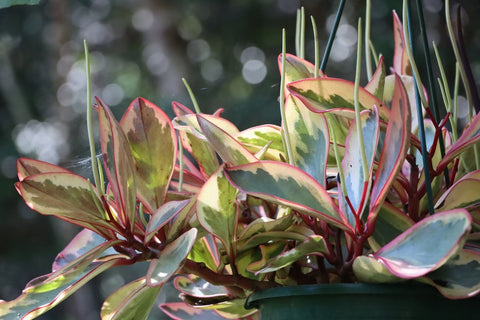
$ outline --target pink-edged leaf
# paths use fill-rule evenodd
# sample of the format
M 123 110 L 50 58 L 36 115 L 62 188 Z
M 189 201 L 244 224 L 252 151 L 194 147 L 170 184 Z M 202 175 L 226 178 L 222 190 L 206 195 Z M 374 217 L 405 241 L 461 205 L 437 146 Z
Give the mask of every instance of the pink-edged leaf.
M 183 276 L 179 276 L 174 279 L 174 285 L 176 289 L 182 293 L 199 298 L 203 298 L 228 297 L 231 293 L 223 286 L 212 285 L 203 279 L 199 278 L 193 280 L 187 277 Z
M 382 247 L 386 245 L 402 233 L 414 225 L 414 221 L 410 218 L 401 210 L 385 201 L 377 216 L 375 223 L 375 228 L 373 234 L 368 238 L 368 242 L 373 251 L 377 251 Z
M 438 210 L 444 211 L 449 210 L 456 208 L 466 208 L 473 205 L 480 203 L 480 196 L 479 192 L 480 186 L 480 180 L 466 178 L 462 178 L 453 185 L 438 199 L 436 207 L 438 207 Z
M 219 155 L 223 161 L 237 165 L 257 161 L 258 159 L 247 150 L 242 144 L 221 128 L 211 122 L 205 117 L 201 115 L 197 115 L 197 120 L 203 132 L 211 145 Z
M 118 215 L 123 227 L 133 230 L 135 221 L 136 197 L 135 172 L 135 165 L 129 143 L 119 123 L 117 122 L 109 108 L 97 96 L 97 110 L 99 115 L 101 146 L 104 165 L 109 182 L 109 186 L 112 191 L 119 210 Z
M 464 152 L 480 140 L 480 113 L 475 115 L 471 122 L 458 139 L 448 150 L 444 158 L 440 162 L 438 166 L 440 168 L 447 166 L 451 161 Z
M 347 195 L 354 212 L 352 212 L 350 206 L 346 206 L 347 210 L 347 217 L 351 226 L 355 226 L 355 216 L 362 218 L 370 191 L 373 173 L 373 164 L 375 157 L 379 135 L 379 118 L 375 107 L 371 111 L 367 110 L 361 112 L 360 117 L 360 124 L 354 119 L 345 143 L 345 154 L 341 164 L 345 179 L 345 188 L 348 195 L 341 194 L 345 201 Z M 363 137 L 363 145 L 361 143 L 357 128 L 360 125 Z M 367 163 L 364 164 L 361 158 L 362 149 L 365 153 Z M 364 176 L 364 171 L 367 171 L 368 177 Z
M 392 103 L 391 112 L 384 141 L 379 163 L 371 193 L 370 202 L 370 213 L 368 218 L 369 222 L 374 222 L 377 214 L 390 189 L 396 178 L 398 173 L 402 167 L 408 150 L 411 131 L 410 127 L 411 121 L 411 112 L 406 93 L 404 88 L 398 76 L 395 82 L 395 89 Z
M 153 213 L 150 219 L 146 228 L 145 233 L 144 244 L 148 244 L 150 241 L 161 228 L 173 218 L 189 204 L 190 199 L 185 200 L 177 201 L 169 201 L 164 204 Z
M 102 244 L 106 242 L 105 238 L 92 231 L 88 229 L 84 229 L 79 232 L 63 250 L 56 257 L 52 266 L 52 272 L 55 272 L 91 250 Z M 99 257 L 103 256 L 119 254 L 111 247 L 105 250 Z
M 131 104 L 120 121 L 120 124 L 128 140 L 135 163 L 136 173 L 136 177 L 137 195 L 149 212 L 153 212 L 163 204 L 172 174 L 176 159 L 177 141 L 175 132 L 168 117 L 162 110 L 152 103 L 142 98 L 137 98 Z
M 27 177 L 40 173 L 51 173 L 58 172 L 71 173 L 70 171 L 59 166 L 48 163 L 43 161 L 26 158 L 21 157 L 17 161 L 17 167 L 18 177 L 20 181 L 21 181 Z
M 101 319 L 104 320 L 125 319 L 146 320 L 153 306 L 161 287 L 156 287 L 152 288 L 147 286 L 145 277 L 142 277 L 123 286 L 110 295 L 103 303 L 101 311 Z
M 357 257 L 354 261 L 353 266 L 353 271 L 357 280 L 364 283 L 378 283 L 382 284 L 402 282 L 407 280 L 398 277 L 392 274 L 383 263 L 371 256 L 362 255 Z
M 193 260 L 193 261 L 205 264 L 205 266 L 212 270 L 217 270 L 221 264 L 216 241 L 212 235 L 206 235 L 196 241 L 189 254 L 189 259 Z
M 285 123 L 282 124 L 287 127 L 290 138 L 290 143 L 292 151 L 291 163 L 310 175 L 325 188 L 326 186 L 326 170 L 328 154 L 330 142 L 329 131 L 324 114 L 311 112 L 298 98 L 289 95 L 286 100 L 285 109 Z
M 411 132 L 417 135 L 418 131 L 418 122 L 417 107 L 416 96 L 415 98 L 417 88 L 413 76 L 409 75 L 400 75 L 396 74 L 400 77 L 408 97 L 409 103 L 411 110 Z M 395 89 L 395 82 L 397 77 L 394 73 L 385 77 L 385 85 L 384 96 L 383 100 L 387 105 L 391 103 Z M 422 114 L 425 115 L 425 109 L 422 104 Z M 425 88 L 423 88 L 425 96 L 428 94 Z
M 393 274 L 402 278 L 408 279 L 420 277 L 440 267 L 461 249 L 471 228 L 471 218 L 468 212 L 463 209 L 456 209 L 454 210 L 437 213 L 422 220 L 401 234 L 388 244 L 374 253 L 374 257 L 383 263 L 389 270 Z
M 94 202 L 101 203 L 101 200 L 97 197 L 93 187 L 87 180 L 80 176 L 70 173 L 60 172 L 58 173 L 42 173 L 27 177 L 20 182 L 16 182 L 16 187 L 28 206 L 34 210 L 44 215 L 53 215 L 63 220 L 85 227 L 101 234 L 105 234 L 104 229 L 111 229 L 111 226 L 104 217 L 104 212 L 99 210 Z
M 437 288 L 441 294 L 450 299 L 460 299 L 469 298 L 480 293 L 480 253 L 475 251 L 465 249 L 458 252 L 458 254 L 451 258 L 441 267 L 425 276 L 422 280 Z
M 315 112 L 329 112 L 352 119 L 354 118 L 354 90 L 355 86 L 353 82 L 336 78 L 310 78 L 289 83 L 287 87 L 291 94 L 297 97 L 310 109 Z M 359 103 L 361 110 L 371 110 L 374 105 L 377 107 L 381 120 L 388 120 L 390 117 L 390 110 L 375 96 L 360 86 L 359 91 Z
M 384 97 L 385 80 L 386 76 L 386 69 L 383 56 L 381 56 L 378 63 L 376 70 L 372 76 L 372 77 L 365 87 L 366 90 L 371 93 L 379 99 L 379 100 L 384 101 L 383 97 Z
M 272 160 L 281 161 L 282 157 L 285 158 L 284 153 L 282 138 L 281 127 L 274 125 L 261 125 L 259 126 L 252 127 L 238 133 L 238 134 L 233 137 L 240 142 L 247 150 L 253 154 L 261 151 L 264 147 L 268 145 L 267 150 L 263 154 L 263 160 Z
M 151 262 L 147 272 L 146 282 L 149 287 L 156 287 L 161 286 L 173 275 L 181 268 L 196 239 L 197 233 L 197 229 L 193 228 L 181 235 L 175 240 L 167 245 L 162 251 L 159 257 L 151 260 Z
M 269 161 L 259 161 L 259 162 L 233 167 L 227 168 L 225 172 L 228 179 L 232 183 L 238 188 L 254 196 L 270 201 L 290 207 L 293 209 L 313 217 L 318 218 L 346 230 L 352 231 L 345 218 L 341 213 L 333 200 L 327 192 L 316 180 L 306 173 L 298 168 L 285 163 Z
M 294 55 L 286 53 L 285 58 L 285 84 L 295 81 L 308 78 L 313 78 L 315 75 L 315 65 L 304 59 L 302 59 Z M 282 73 L 282 53 L 278 57 L 278 67 L 281 75 Z M 318 77 L 325 77 L 325 74 L 320 70 L 318 70 Z
M 175 302 L 171 303 L 165 303 L 160 305 L 161 310 L 174 320 L 224 320 L 225 318 L 221 316 L 213 310 L 203 310 L 189 305 L 183 302 Z
M 119 240 L 113 240 L 98 246 L 57 271 L 37 278 L 29 282 L 21 295 L 14 300 L 8 302 L 4 301 L 0 301 L 0 318 L 5 319 L 32 319 L 37 317 L 51 309 L 67 298 L 72 294 L 97 275 L 125 261 L 125 259 L 116 257 L 99 261 L 95 261 L 105 250 L 112 246 L 122 241 Z
M 194 112 L 182 104 L 179 103 L 174 101 L 173 103 L 172 101 L 172 108 L 176 116 L 179 117 L 189 114 L 194 114 Z
M 394 38 L 394 45 L 395 43 L 394 52 L 393 67 L 396 73 L 400 75 L 412 75 L 412 68 L 408 56 L 406 49 L 406 45 L 403 30 L 402 23 L 399 18 L 395 11 L 393 11 Z
M 260 270 L 256 272 L 257 274 L 264 273 L 273 272 L 290 265 L 303 257 L 307 255 L 318 255 L 322 256 L 328 253 L 328 251 L 326 247 L 324 237 L 317 235 L 315 235 L 308 238 L 304 241 L 300 243 L 294 248 L 283 253 L 273 258 L 268 260 L 265 266 Z
M 197 197 L 197 217 L 199 222 L 205 230 L 217 237 L 222 241 L 228 254 L 234 254 L 235 247 L 236 233 L 239 210 L 236 200 L 238 190 L 230 184 L 225 175 L 222 167 L 208 179 L 200 191 Z

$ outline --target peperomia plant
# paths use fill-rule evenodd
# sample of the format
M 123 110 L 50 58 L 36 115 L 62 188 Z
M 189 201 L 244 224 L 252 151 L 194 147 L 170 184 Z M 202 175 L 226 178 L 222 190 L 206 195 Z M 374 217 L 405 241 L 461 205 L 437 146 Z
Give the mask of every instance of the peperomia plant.
M 118 123 L 105 103 L 97 98 L 103 165 L 93 165 L 95 184 L 58 166 L 30 159 L 19 159 L 17 189 L 28 205 L 42 214 L 53 215 L 84 228 L 55 259 L 51 273 L 31 281 L 17 300 L 0 303 L 0 317 L 31 319 L 49 310 L 95 276 L 112 267 L 148 261 L 149 267 L 144 276 L 118 289 L 105 301 L 101 311 L 102 319 L 146 319 L 164 283 L 172 279 L 184 302 L 168 302 L 161 305 L 162 310 L 175 319 L 256 318 L 255 311 L 244 309 L 245 298 L 252 292 L 273 287 L 314 283 L 419 281 L 434 286 L 448 299 L 468 298 L 480 292 L 480 249 L 478 245 L 480 222 L 480 196 L 476 191 L 480 183 L 480 167 L 476 147 L 480 137 L 480 114 L 472 116 L 465 128 L 458 128 L 455 108 L 458 91 L 458 77 L 452 99 L 446 76 L 439 81 L 447 116 L 440 120 L 432 105 L 431 90 L 423 87 L 412 52 L 408 5 L 404 2 L 404 24 L 394 12 L 395 50 L 390 75 L 381 56 L 376 59 L 376 69 L 365 86 L 360 86 L 361 26 L 359 22 L 356 82 L 329 77 L 318 66 L 283 50 L 278 60 L 282 77 L 280 99 L 281 125 L 261 125 L 241 131 L 218 111 L 212 115 L 201 113 L 193 97 L 196 112 L 174 101 L 175 119 L 171 122 L 159 108 L 142 98 L 135 99 Z M 469 67 L 458 55 L 459 72 Z M 475 86 L 464 79 L 467 92 L 476 91 Z M 451 35 L 454 48 L 461 50 L 457 43 L 458 35 Z M 437 54 L 439 69 L 444 70 Z M 447 23 L 450 18 L 447 0 Z M 304 46 L 300 38 L 297 47 Z

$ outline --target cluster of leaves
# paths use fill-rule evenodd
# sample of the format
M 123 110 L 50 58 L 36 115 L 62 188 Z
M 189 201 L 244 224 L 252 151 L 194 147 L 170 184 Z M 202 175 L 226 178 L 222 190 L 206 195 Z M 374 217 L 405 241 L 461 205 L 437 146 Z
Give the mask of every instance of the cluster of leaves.
M 261 125 L 242 131 L 221 116 L 221 110 L 211 115 L 193 111 L 178 103 L 172 103 L 176 118 L 172 122 L 159 108 L 142 98 L 135 99 L 118 123 L 105 103 L 97 98 L 103 166 L 95 168 L 99 183 L 95 185 L 63 168 L 31 159 L 19 159 L 17 189 L 29 206 L 42 214 L 55 216 L 84 228 L 55 259 L 51 273 L 31 281 L 16 300 L 0 303 L 0 317 L 31 319 L 51 309 L 95 276 L 112 267 L 150 261 L 146 275 L 120 288 L 107 298 L 101 310 L 102 319 L 146 318 L 163 284 L 178 273 L 186 274 L 173 280 L 186 303 L 164 303 L 161 309 L 174 318 L 255 317 L 255 311 L 243 308 L 245 299 L 251 292 L 271 287 L 312 283 L 353 282 L 395 282 L 413 279 L 435 286 L 446 297 L 455 299 L 471 297 L 480 291 L 480 249 L 476 241 L 480 234 L 480 196 L 474 192 L 480 182 L 480 169 L 471 169 L 471 152 L 480 138 L 480 115 L 474 116 L 459 138 L 445 128 L 449 115 L 440 123 L 416 113 L 415 82 L 400 20 L 394 15 L 395 53 L 392 74 L 388 75 L 382 57 L 377 62 L 377 69 L 364 88 L 345 80 L 328 77 L 304 59 L 285 53 L 279 56 L 280 73 L 285 77 L 281 126 Z M 429 149 L 423 150 L 418 132 L 425 132 Z M 429 212 L 429 187 L 435 200 L 434 213 Z M 428 159 L 427 166 L 417 159 Z

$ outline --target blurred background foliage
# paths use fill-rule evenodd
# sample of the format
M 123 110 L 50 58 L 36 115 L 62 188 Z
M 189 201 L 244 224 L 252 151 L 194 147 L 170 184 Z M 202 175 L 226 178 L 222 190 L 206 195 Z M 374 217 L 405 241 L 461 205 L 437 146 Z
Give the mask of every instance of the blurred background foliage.
M 193 108 L 181 80 L 186 78 L 196 95 L 202 111 L 210 113 L 224 107 L 224 115 L 241 129 L 261 123 L 279 123 L 278 103 L 279 79 L 277 57 L 281 50 L 281 28 L 287 29 L 287 52 L 295 53 L 294 41 L 296 9 L 304 5 L 307 16 L 315 17 L 319 31 L 321 55 L 337 10 L 338 1 L 304 0 L 179 0 L 173 1 L 151 0 L 138 1 L 132 0 L 44 0 L 37 6 L 17 6 L 0 10 L 0 299 L 8 300 L 16 298 L 30 279 L 49 272 L 54 258 L 79 230 L 60 221 L 34 213 L 24 205 L 14 188 L 16 177 L 15 160 L 22 155 L 58 164 L 87 177 L 90 173 L 86 129 L 86 87 L 83 40 L 87 40 L 90 49 L 93 93 L 103 99 L 119 117 L 134 98 L 141 96 L 155 103 L 172 116 L 171 101 L 178 101 Z M 97 319 L 101 303 L 116 287 L 135 278 L 135 269 L 122 273 L 110 272 L 79 291 L 57 309 L 40 319 Z M 358 16 L 364 16 L 365 1 L 353 0 L 347 3 L 326 72 L 330 76 L 353 80 L 357 37 L 356 28 Z M 393 49 L 392 26 L 392 9 L 401 12 L 401 0 L 372 0 L 371 37 L 377 51 L 385 56 L 387 66 L 391 66 Z M 446 32 L 443 0 L 423 0 L 429 37 L 440 47 L 449 78 L 453 80 L 453 58 Z M 462 1 L 465 39 L 476 79 L 480 78 L 480 21 L 475 18 L 480 12 L 480 4 L 476 1 Z M 311 27 L 307 22 L 306 58 L 313 62 L 314 47 Z M 151 318 L 163 317 L 158 313 Z

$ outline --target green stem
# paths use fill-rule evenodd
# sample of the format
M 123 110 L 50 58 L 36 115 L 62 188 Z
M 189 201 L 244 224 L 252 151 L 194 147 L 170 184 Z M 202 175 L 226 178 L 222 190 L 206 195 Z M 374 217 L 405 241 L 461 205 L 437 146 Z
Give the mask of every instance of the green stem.
M 281 60 L 282 70 L 280 88 L 280 110 L 281 118 L 283 129 L 282 134 L 283 132 L 283 138 L 282 140 L 284 145 L 284 149 L 286 152 L 287 162 L 291 165 L 293 160 L 292 155 L 290 140 L 289 132 L 285 114 L 285 76 L 286 54 L 286 32 L 284 28 L 282 31 L 282 62 Z
M 362 46 L 362 27 L 361 18 L 359 18 L 358 23 L 358 30 L 357 49 L 356 72 L 355 76 L 354 97 L 354 103 L 356 123 L 357 124 L 356 129 L 359 140 L 360 146 L 365 146 L 364 141 L 361 118 L 360 115 L 359 92 L 361 72 Z M 364 182 L 369 180 L 369 176 L 368 167 L 366 155 L 365 147 L 361 148 L 361 157 L 363 172 Z
M 366 0 L 366 5 L 365 38 L 365 61 L 368 80 L 370 80 L 371 79 L 373 74 L 371 60 L 371 55 L 369 43 L 370 43 L 370 35 L 371 13 L 371 0 Z
M 183 144 L 182 146 L 180 135 L 178 135 L 178 144 L 179 152 L 178 156 L 179 160 L 179 174 L 178 187 L 178 191 L 182 191 L 183 181 L 184 162 L 183 159 Z
M 201 111 L 198 104 L 197 99 L 196 99 L 194 94 L 191 88 L 187 82 L 185 78 L 182 78 L 182 80 L 189 94 L 191 100 L 194 106 L 195 112 L 198 114 L 202 113 L 201 112 Z
M 85 39 L 84 41 L 85 59 L 86 72 L 87 82 L 87 130 L 90 149 L 91 158 L 92 164 L 92 171 L 97 191 L 97 194 L 100 198 L 103 194 L 103 179 L 100 179 L 99 168 L 97 164 L 94 135 L 93 133 L 92 116 L 92 95 L 90 71 L 90 63 L 88 45 Z
M 314 37 L 315 60 L 314 63 L 315 64 L 314 77 L 317 78 L 319 77 L 319 49 L 318 30 L 315 21 L 315 20 L 312 15 L 311 18 L 311 20 Z

